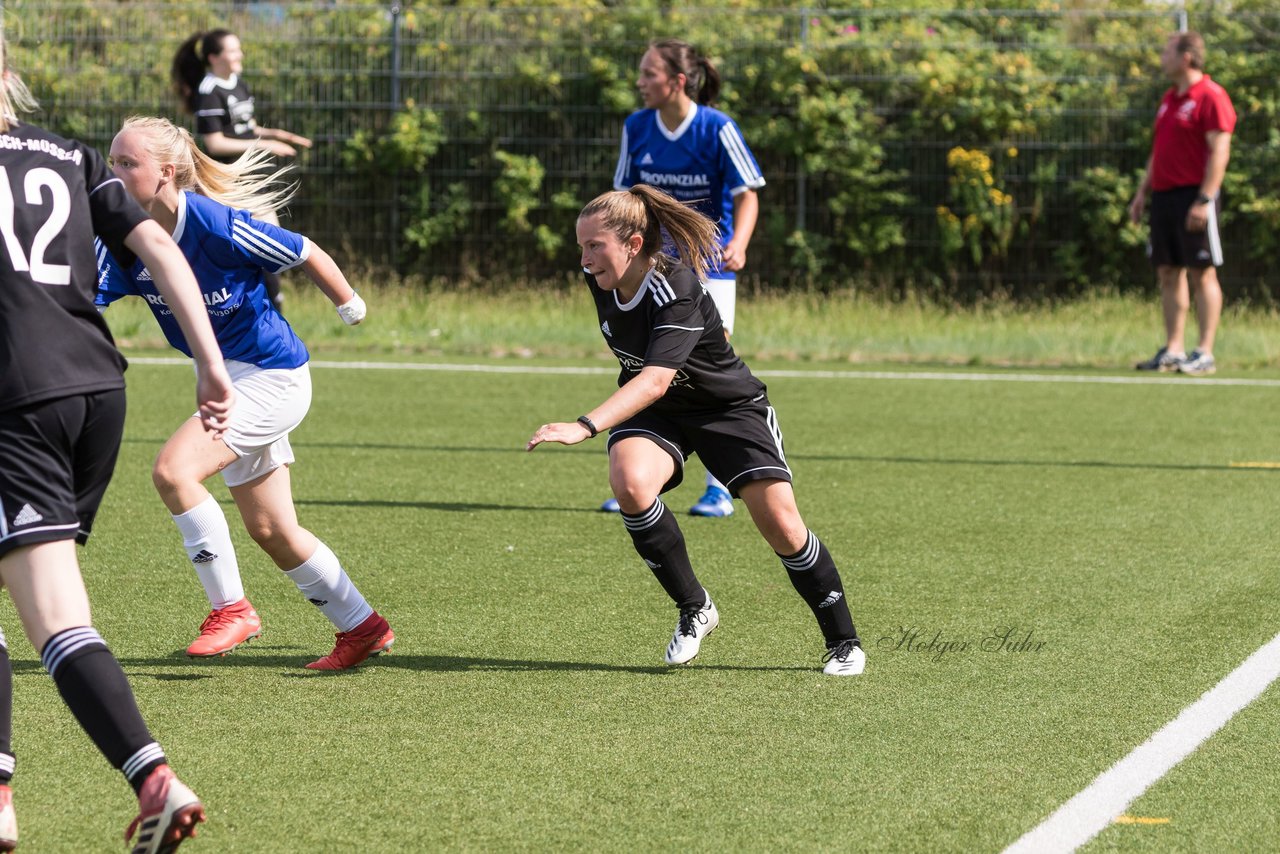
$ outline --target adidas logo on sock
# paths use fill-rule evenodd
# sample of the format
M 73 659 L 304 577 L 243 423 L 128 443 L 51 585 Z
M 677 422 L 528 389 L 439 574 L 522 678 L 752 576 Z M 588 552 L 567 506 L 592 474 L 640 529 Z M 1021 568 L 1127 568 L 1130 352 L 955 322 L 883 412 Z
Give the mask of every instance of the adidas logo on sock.
M 36 522 L 43 521 L 44 517 L 38 513 L 28 504 L 24 504 L 18 513 L 14 518 L 13 523 L 14 527 L 19 526 L 32 524 Z
M 217 555 L 207 550 L 202 550 L 191 558 L 191 562 L 199 564 L 212 562 L 217 559 Z
M 650 569 L 657 569 L 661 568 L 661 564 L 657 562 L 652 561 L 646 558 L 642 558 L 646 564 Z
M 842 598 L 842 593 L 838 591 L 833 591 L 817 606 L 820 608 L 825 608 L 835 604 Z
M 309 601 L 314 605 L 318 607 L 322 607 L 328 604 L 328 600 L 324 600 L 320 599 L 311 598 L 307 601 Z

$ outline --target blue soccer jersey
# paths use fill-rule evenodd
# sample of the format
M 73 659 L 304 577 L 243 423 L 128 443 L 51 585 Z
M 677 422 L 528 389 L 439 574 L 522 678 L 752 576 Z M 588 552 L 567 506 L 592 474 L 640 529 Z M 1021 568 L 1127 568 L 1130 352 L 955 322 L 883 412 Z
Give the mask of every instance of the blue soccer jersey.
M 733 235 L 733 200 L 740 192 L 764 186 L 765 180 L 754 157 L 733 120 L 719 110 L 694 104 L 680 127 L 671 132 L 661 123 L 657 110 L 648 109 L 635 112 L 625 120 L 614 186 L 620 190 L 642 183 L 656 187 L 684 202 L 694 202 L 696 208 L 719 225 L 721 246 L 727 245 Z M 711 278 L 733 279 L 735 274 L 719 269 L 718 264 L 710 273 Z
M 208 316 L 224 359 L 249 363 L 262 368 L 297 368 L 309 360 L 308 350 L 267 296 L 263 272 L 277 273 L 303 263 L 311 250 L 306 237 L 255 219 L 247 211 L 234 209 L 188 190 L 179 195 L 178 222 L 173 237 L 192 268 L 206 304 Z M 147 301 L 171 346 L 191 357 L 191 352 L 178 323 L 140 260 L 124 271 L 101 243 L 97 243 L 98 273 L 97 305 L 106 306 L 125 295 L 138 295 Z

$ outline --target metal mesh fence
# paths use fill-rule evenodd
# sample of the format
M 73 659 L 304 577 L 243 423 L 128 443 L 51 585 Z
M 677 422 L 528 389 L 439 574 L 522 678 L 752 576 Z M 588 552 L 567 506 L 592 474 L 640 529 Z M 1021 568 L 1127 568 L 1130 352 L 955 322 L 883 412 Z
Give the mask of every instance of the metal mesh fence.
M 751 250 L 752 273 L 779 282 L 795 273 L 788 237 L 798 232 L 821 235 L 832 227 L 829 177 L 809 173 L 794 151 L 756 145 L 751 134 L 794 107 L 785 96 L 766 98 L 770 65 L 798 49 L 815 56 L 827 81 L 858 91 L 880 121 L 885 167 L 907 197 L 896 209 L 906 243 L 875 261 L 876 274 L 918 273 L 921 254 L 941 258 L 936 209 L 948 199 L 948 151 L 959 145 L 984 149 L 1022 215 L 1022 231 L 995 268 L 952 272 L 1013 287 L 1051 285 L 1058 276 L 1053 255 L 1079 228 L 1069 186 L 1098 164 L 1129 175 L 1146 163 L 1151 118 L 1164 85 L 1154 60 L 1167 34 L 1192 21 L 1180 9 L 1146 7 L 1128 11 L 680 9 L 570 8 L 441 8 L 395 3 L 333 2 L 45 2 L 7 3 L 6 24 L 18 67 L 45 108 L 38 121 L 104 148 L 127 114 L 180 115 L 168 87 L 168 65 L 178 44 L 194 31 L 223 26 L 239 34 L 246 50 L 245 78 L 256 96 L 260 123 L 309 135 L 317 145 L 300 160 L 301 190 L 292 207 L 293 226 L 346 255 L 426 273 L 495 273 L 483 264 L 512 242 L 510 204 L 497 189 L 494 151 L 534 156 L 546 171 L 527 218 L 562 233 L 563 245 L 540 252 L 530 244 L 520 257 L 524 276 L 539 276 L 573 268 L 571 225 L 575 207 L 610 186 L 622 120 L 635 107 L 633 70 L 650 37 L 671 33 L 719 33 L 711 50 L 727 86 L 723 108 L 741 123 L 769 181 L 762 194 L 762 221 Z M 419 175 L 368 174 L 343 163 L 343 147 L 360 131 L 384 133 L 406 103 L 436 112 L 446 139 Z M 987 104 L 940 100 L 938 116 L 920 107 L 928 63 L 939 57 L 986 70 L 984 84 L 1010 100 L 1043 103 L 1029 119 L 1005 120 Z M 428 211 L 446 205 L 451 184 L 467 198 L 467 223 L 444 247 L 409 252 L 402 234 L 419 180 L 431 189 Z M 1242 43 L 1213 45 L 1218 55 L 1258 56 L 1275 48 L 1267 36 L 1280 14 Z M 1245 260 L 1227 231 L 1227 252 L 1243 259 L 1224 270 L 1224 281 L 1264 282 L 1262 262 Z M 1245 120 L 1237 133 L 1236 148 L 1271 146 L 1272 127 Z M 842 270 L 868 272 L 869 264 L 838 244 L 823 245 Z M 1149 284 L 1141 252 L 1134 252 L 1121 275 Z M 40 68 L 23 63 L 28 50 L 40 54 Z M 1013 66 L 1027 56 L 1036 70 Z

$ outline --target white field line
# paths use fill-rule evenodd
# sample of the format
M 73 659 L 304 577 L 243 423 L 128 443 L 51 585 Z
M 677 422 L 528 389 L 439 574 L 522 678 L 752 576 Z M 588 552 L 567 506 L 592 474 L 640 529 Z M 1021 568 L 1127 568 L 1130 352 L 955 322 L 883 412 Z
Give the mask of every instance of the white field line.
M 807 379 L 966 381 L 973 382 L 1071 383 L 1080 384 L 1280 387 L 1280 379 L 1251 378 L 1216 378 L 1088 375 L 1068 375 L 1013 373 L 923 372 L 805 370 L 783 370 L 755 370 L 760 377 Z M 357 370 L 393 370 L 532 375 L 616 375 L 618 367 L 548 367 L 528 365 L 462 364 L 408 362 L 356 362 L 313 360 L 309 363 L 314 367 Z M 176 357 L 131 357 L 129 363 L 144 365 L 186 365 L 190 360 Z
M 1064 804 L 1043 822 L 1007 848 L 1003 854 L 1052 854 L 1075 851 L 1103 830 L 1146 790 L 1221 728 L 1237 713 L 1257 697 L 1280 676 L 1280 634 L 1277 634 L 1216 685 L 1140 746 L 1099 776 L 1087 787 Z

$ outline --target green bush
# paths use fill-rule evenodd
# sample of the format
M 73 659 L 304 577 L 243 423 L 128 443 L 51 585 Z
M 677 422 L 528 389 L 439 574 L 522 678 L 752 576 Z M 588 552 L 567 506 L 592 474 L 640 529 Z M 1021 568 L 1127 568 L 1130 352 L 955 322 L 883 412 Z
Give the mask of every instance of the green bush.
M 263 121 L 315 136 L 318 146 L 304 156 L 294 225 L 337 249 L 402 268 L 480 276 L 547 277 L 574 267 L 573 218 L 580 205 L 611 185 L 621 121 L 638 106 L 633 80 L 646 41 L 678 33 L 712 58 L 725 78 L 720 107 L 738 121 L 768 180 L 747 273 L 776 285 L 829 283 L 876 274 L 899 287 L 928 286 L 955 300 L 981 299 L 988 291 L 1034 296 L 1153 286 L 1140 250 L 1141 234 L 1119 216 L 1150 148 L 1152 117 L 1163 89 L 1157 54 L 1176 21 L 1174 11 L 1139 0 L 1059 4 L 1043 0 L 1007 0 L 997 13 L 967 0 L 900 0 L 891 11 L 870 0 L 819 10 L 800 2 L 727 0 L 699 8 L 653 0 L 589 0 L 567 9 L 534 2 L 403 3 L 397 17 L 386 3 L 117 2 L 113 0 L 51 0 L 5 4 L 16 65 L 48 107 L 38 121 L 105 147 L 124 114 L 175 112 L 166 77 L 172 50 L 189 32 L 220 24 L 242 33 L 248 54 L 246 75 L 262 105 Z M 1275 0 L 1236 0 L 1191 9 L 1188 22 L 1209 41 L 1209 71 L 1230 91 L 1241 117 L 1225 188 L 1228 290 L 1268 297 L 1280 284 L 1267 266 L 1280 239 L 1280 55 Z

